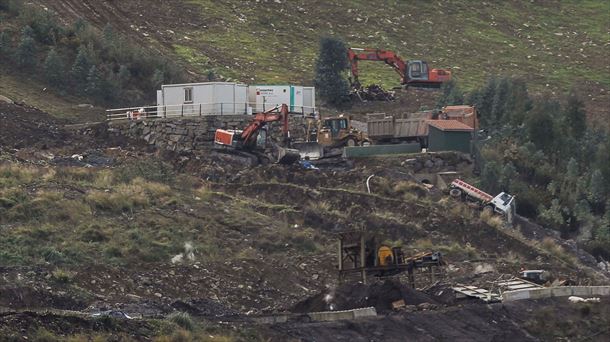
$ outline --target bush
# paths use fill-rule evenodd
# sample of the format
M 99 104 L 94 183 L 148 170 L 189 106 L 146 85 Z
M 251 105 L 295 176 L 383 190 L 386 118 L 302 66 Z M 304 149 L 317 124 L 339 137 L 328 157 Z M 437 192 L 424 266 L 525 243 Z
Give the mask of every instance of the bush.
M 194 331 L 196 327 L 196 324 L 188 313 L 184 312 L 174 312 L 167 317 L 168 320 L 174 323 L 180 327 L 188 331 Z
M 55 281 L 60 283 L 67 284 L 72 282 L 76 274 L 73 272 L 67 270 L 61 269 L 55 269 L 52 273 L 52 277 Z
M 573 255 L 565 251 L 563 247 L 559 245 L 551 238 L 546 237 L 548 238 L 544 238 L 540 245 L 540 247 L 551 255 L 571 265 L 576 264 L 576 260 Z

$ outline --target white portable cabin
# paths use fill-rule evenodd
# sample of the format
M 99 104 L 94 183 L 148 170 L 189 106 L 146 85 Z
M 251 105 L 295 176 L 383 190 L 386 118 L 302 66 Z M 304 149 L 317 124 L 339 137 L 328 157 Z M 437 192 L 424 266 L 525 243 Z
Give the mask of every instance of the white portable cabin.
M 251 85 L 249 88 L 249 101 L 252 105 L 255 112 L 262 112 L 273 108 L 282 104 L 288 104 L 290 112 L 301 113 L 308 115 L 314 114 L 315 108 L 315 87 L 310 87 L 283 85 Z
M 229 82 L 207 82 L 200 83 L 163 85 L 161 89 L 157 91 L 157 106 L 158 116 L 182 116 L 205 115 L 222 115 L 251 114 L 253 109 L 248 106 L 248 85 Z

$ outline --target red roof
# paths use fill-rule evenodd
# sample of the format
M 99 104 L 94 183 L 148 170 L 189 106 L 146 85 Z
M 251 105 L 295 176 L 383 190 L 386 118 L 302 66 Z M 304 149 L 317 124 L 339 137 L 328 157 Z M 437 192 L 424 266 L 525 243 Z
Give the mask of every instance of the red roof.
M 457 131 L 472 132 L 473 128 L 463 123 L 456 120 L 427 120 L 428 124 L 442 131 Z

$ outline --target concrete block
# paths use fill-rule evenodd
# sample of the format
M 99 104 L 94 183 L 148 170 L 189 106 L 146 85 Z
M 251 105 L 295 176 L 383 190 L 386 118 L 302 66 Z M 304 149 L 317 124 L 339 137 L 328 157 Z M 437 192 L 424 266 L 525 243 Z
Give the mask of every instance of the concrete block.
M 419 144 L 399 144 L 395 145 L 376 145 L 366 146 L 344 147 L 344 157 L 349 158 L 367 157 L 387 155 L 402 154 L 417 153 L 421 152 L 421 148 Z
M 369 308 L 365 308 L 357 309 L 353 310 L 354 316 L 354 318 L 365 317 L 369 317 L 376 316 L 377 314 L 376 309 L 373 307 L 367 307 Z
M 562 297 L 569 296 L 573 295 L 572 288 L 570 287 L 557 287 L 553 288 L 550 288 L 552 297 Z
M 528 290 L 519 290 L 515 291 L 509 291 L 502 293 L 503 301 L 513 301 L 518 300 L 529 299 L 530 297 L 530 291 Z
M 529 292 L 529 298 L 532 299 L 537 299 L 549 297 L 551 296 L 551 291 L 548 289 L 534 289 L 530 290 L 523 290 Z

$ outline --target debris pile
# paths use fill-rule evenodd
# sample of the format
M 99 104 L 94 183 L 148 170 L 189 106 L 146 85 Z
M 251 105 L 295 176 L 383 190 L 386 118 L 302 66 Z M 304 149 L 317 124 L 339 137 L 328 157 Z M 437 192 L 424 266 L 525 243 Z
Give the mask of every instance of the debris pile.
M 395 101 L 395 92 L 386 90 L 378 84 L 372 84 L 365 87 L 361 87 L 354 90 L 354 94 L 363 102 L 370 101 Z
M 393 310 L 392 303 L 403 300 L 406 305 L 419 305 L 425 303 L 437 305 L 439 303 L 432 297 L 422 292 L 412 289 L 396 280 L 388 280 L 367 285 L 361 283 L 351 284 L 344 284 L 335 289 L 325 291 L 296 304 L 291 311 L 297 313 L 325 311 L 348 310 L 365 307 L 375 307 L 378 313 L 388 312 Z

